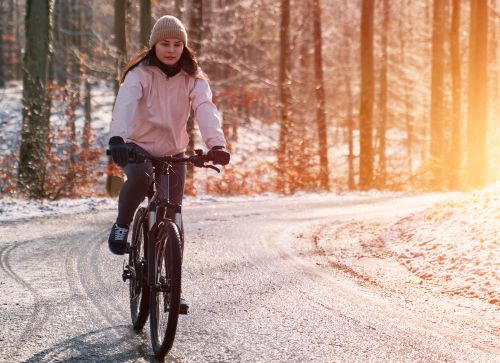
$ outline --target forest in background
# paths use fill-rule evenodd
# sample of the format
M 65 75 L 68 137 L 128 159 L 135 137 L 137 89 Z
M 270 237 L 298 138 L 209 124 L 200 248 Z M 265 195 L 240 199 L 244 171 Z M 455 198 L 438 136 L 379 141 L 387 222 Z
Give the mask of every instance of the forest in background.
M 11 81 L 22 80 L 24 110 L 18 121 L 23 124 L 18 149 L 1 159 L 2 191 L 46 198 L 80 195 L 93 189 L 101 173 L 108 173 L 108 191 L 113 194 L 120 182 L 120 173 L 111 164 L 105 169 L 98 167 L 104 150 L 93 142 L 91 101 L 92 87 L 101 82 L 115 83 L 124 64 L 147 41 L 152 23 L 162 15 L 171 14 L 181 18 L 188 28 L 190 46 L 194 48 L 204 69 L 210 77 L 215 100 L 223 116 L 225 133 L 231 144 L 244 136 L 239 130 L 251 128 L 255 120 L 280 127 L 275 161 L 261 163 L 257 170 L 245 170 L 234 164 L 226 168 L 223 176 L 226 187 L 217 192 L 238 194 L 241 183 L 256 185 L 255 191 L 293 192 L 328 190 L 459 190 L 481 187 L 500 178 L 500 146 L 496 141 L 500 134 L 499 99 L 499 5 L 497 0 L 357 0 L 205 1 L 116 0 L 112 2 L 89 0 L 2 0 L 0 31 L 0 87 L 6 87 Z M 55 100 L 65 103 L 65 128 L 55 128 L 49 121 L 51 105 Z M 81 129 L 76 127 L 76 117 L 80 111 L 85 120 Z

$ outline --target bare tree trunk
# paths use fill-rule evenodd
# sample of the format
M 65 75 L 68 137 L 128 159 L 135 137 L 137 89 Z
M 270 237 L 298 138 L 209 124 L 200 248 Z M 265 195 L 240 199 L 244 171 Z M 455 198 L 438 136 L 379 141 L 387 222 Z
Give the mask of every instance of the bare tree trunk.
M 201 52 L 202 46 L 202 37 L 203 17 L 202 8 L 203 10 L 202 0 L 191 0 L 191 9 L 189 23 L 189 33 L 190 39 L 188 42 L 193 50 L 198 56 Z M 192 111 L 187 124 L 187 130 L 189 137 L 189 143 L 187 149 L 188 154 L 194 154 L 195 136 L 195 123 L 193 111 Z M 187 165 L 186 186 L 186 192 L 194 192 L 194 166 L 190 164 Z
M 354 104 L 350 72 L 343 72 L 347 99 L 347 105 L 345 125 L 347 134 L 348 152 L 347 160 L 348 164 L 348 190 L 352 191 L 356 189 L 355 176 L 356 172 L 354 164 L 356 157 L 354 154 L 354 129 L 356 128 L 356 124 L 353 112 L 355 106 Z M 351 27 L 350 23 L 345 23 L 343 26 L 343 41 L 342 64 L 351 64 L 352 61 L 350 45 L 350 39 L 352 39 L 352 33 L 350 27 Z M 344 0 L 343 5 L 344 9 L 347 9 L 350 0 Z
M 449 187 L 456 190 L 459 186 L 459 175 L 462 156 L 461 155 L 461 80 L 460 57 L 460 8 L 461 0 L 453 0 L 452 7 L 451 38 L 450 36 L 451 46 L 452 97 L 452 106 L 451 149 L 449 155 Z
M 430 155 L 433 167 L 433 188 L 440 189 L 443 184 L 444 148 L 443 144 L 444 138 L 445 111 L 444 104 L 444 66 L 445 22 L 446 20 L 444 14 L 446 0 L 434 0 L 433 9 L 432 55 L 431 101 L 430 122 L 431 143 L 430 148 Z
M 18 168 L 18 186 L 21 191 L 26 192 L 31 198 L 41 198 L 45 196 L 45 161 L 48 145 L 50 105 L 46 83 L 48 78 L 50 53 L 50 18 L 51 0 L 41 1 L 28 0 L 26 11 L 26 48 L 23 64 L 23 125 L 21 138 L 20 157 Z
M 289 162 L 288 164 L 288 148 L 290 128 L 289 111 L 290 95 L 288 67 L 289 69 L 289 47 L 290 5 L 290 0 L 281 0 L 281 15 L 280 38 L 280 54 L 279 77 L 279 88 L 280 102 L 281 120 L 279 140 L 277 160 L 278 160 L 278 190 L 287 193 L 289 188 L 288 173 Z
M 67 125 L 70 132 L 71 156 L 69 161 L 73 164 L 75 160 L 73 154 L 76 141 L 76 110 L 80 102 L 80 62 L 81 38 L 80 7 L 79 0 L 72 0 L 68 2 L 70 3 L 69 13 L 65 14 L 69 19 L 70 39 L 70 55 L 69 59 L 71 72 L 69 80 L 69 83 L 66 88 L 67 93 L 67 105 L 66 109 L 67 121 Z
M 499 29 L 498 22 L 491 22 L 491 27 L 488 31 L 491 35 L 491 39 L 489 47 L 490 64 L 496 65 L 496 72 L 492 73 L 493 79 L 491 93 L 491 99 L 496 100 L 500 99 L 500 66 L 498 56 L 498 47 Z M 490 10 L 493 9 L 491 15 L 491 19 L 500 18 L 500 11 L 497 11 L 497 0 L 490 0 Z M 498 105 L 497 108 L 498 111 Z
M 203 29 L 203 0 L 191 0 L 191 4 L 189 24 L 189 32 L 190 40 L 189 42 L 193 50 L 198 53 L 202 51 Z
M 370 0 L 362 0 L 361 31 L 361 89 L 360 112 L 359 116 L 360 120 L 360 186 L 361 190 L 367 190 L 372 186 L 373 172 L 372 132 L 373 124 L 374 81 L 373 48 L 373 32 L 374 10 L 374 1 Z
M 407 158 L 408 174 L 411 176 L 413 173 L 413 146 L 414 142 L 413 125 L 411 111 L 411 98 L 412 100 L 410 88 L 408 80 L 405 80 L 404 90 L 405 100 L 405 121 L 407 138 L 406 140 Z
M 69 8 L 70 4 L 68 1 L 60 0 L 55 0 L 53 23 L 53 29 L 52 33 L 53 37 L 53 45 L 55 56 L 52 63 L 52 71 L 51 69 L 52 79 L 60 86 L 66 87 L 68 80 L 69 65 L 71 62 L 69 55 L 71 51 L 71 46 L 68 41 L 71 32 L 69 30 L 70 25 Z
M 421 135 L 420 150 L 420 158 L 422 161 L 426 160 L 430 160 L 430 125 L 429 116 L 421 115 L 419 122 L 419 134 Z M 424 16 L 423 20 L 425 29 L 432 29 L 432 2 L 435 0 L 424 0 Z M 426 57 L 426 59 L 432 60 L 432 47 L 425 47 L 422 56 Z M 419 102 L 424 105 L 428 108 L 430 108 L 430 98 L 426 95 L 420 98 Z
M 322 190 L 329 190 L 328 150 L 327 133 L 325 102 L 325 95 L 323 75 L 322 50 L 321 10 L 320 0 L 312 0 L 312 6 L 314 42 L 314 58 L 315 84 L 317 103 L 316 109 L 317 113 L 318 136 L 319 142 L 320 176 L 320 186 Z
M 487 167 L 486 139 L 487 129 L 487 54 L 488 6 L 486 1 L 471 1 L 471 11 L 469 49 L 469 86 L 468 109 L 468 178 L 469 186 L 475 188 L 483 187 L 486 183 Z
M 91 87 L 87 78 L 85 82 L 84 106 L 84 123 L 82 139 L 82 147 L 85 151 L 90 147 L 91 127 Z
M 313 125 L 314 119 L 314 115 L 305 115 L 303 110 L 309 110 L 313 103 L 317 110 L 319 105 L 317 99 L 316 84 L 316 80 L 311 78 L 314 74 L 314 58 L 315 54 L 311 52 L 311 44 L 314 44 L 314 25 L 310 18 L 314 9 L 311 1 L 305 1 L 300 6 L 299 12 L 304 14 L 303 24 L 299 25 L 303 30 L 303 35 L 299 38 L 295 44 L 295 48 L 300 50 L 300 59 L 298 63 L 297 78 L 294 83 L 300 84 L 299 94 L 302 96 L 295 103 L 290 105 L 290 139 L 301 141 L 301 146 L 288 144 L 289 148 L 289 152 L 295 152 L 297 146 L 303 159 L 295 158 L 291 160 L 290 170 L 292 174 L 289 180 L 293 180 L 290 192 L 293 193 L 298 189 L 305 189 L 318 188 L 318 182 L 321 182 L 317 176 L 313 176 L 313 172 L 319 164 L 318 124 Z M 293 99 L 293 88 L 291 91 Z
M 83 73 L 82 77 L 84 81 L 85 91 L 83 103 L 84 109 L 84 122 L 82 144 L 83 149 L 86 150 L 90 147 L 90 140 L 92 132 L 91 118 L 92 114 L 91 101 L 91 86 L 89 73 L 91 72 L 86 68 L 81 67 Z M 93 19 L 92 10 L 88 2 L 82 9 L 81 14 L 81 18 L 83 25 L 81 28 L 82 32 L 85 34 L 81 42 L 82 57 L 83 57 L 82 63 L 86 65 L 91 58 L 92 54 L 92 46 L 93 42 L 92 31 L 91 32 Z
M 379 160 L 378 183 L 381 188 L 386 185 L 386 141 L 387 119 L 387 78 L 388 54 L 387 56 L 390 9 L 388 0 L 383 0 L 383 21 L 381 37 L 381 47 L 382 53 L 380 75 L 380 96 L 379 105 L 380 115 L 378 136 L 379 138 L 379 146 L 378 150 Z
M 5 86 L 5 73 L 6 73 L 4 68 L 5 61 L 4 56 L 5 58 L 4 47 L 4 27 L 5 21 L 6 19 L 0 19 L 1 20 L 0 29 L 0 88 L 6 87 Z M 7 12 L 6 5 L 4 2 L 0 2 L 0 16 L 3 18 L 6 16 Z
M 408 174 L 410 178 L 413 173 L 413 141 L 414 137 L 413 132 L 413 126 L 411 112 L 411 101 L 412 97 L 410 89 L 410 80 L 405 76 L 402 81 L 404 85 L 403 89 L 405 105 L 405 117 L 404 117 L 406 129 L 406 140 L 407 158 Z M 406 68 L 407 64 L 406 53 L 407 36 L 404 27 L 403 19 L 405 19 L 407 14 L 405 10 L 407 4 L 401 3 L 400 31 L 400 39 L 401 61 L 402 68 Z M 408 27 L 408 29 L 412 29 L 412 20 L 410 16 Z M 411 10 L 411 2 L 408 6 Z
M 184 1 L 182 0 L 175 0 L 174 3 L 174 17 L 175 15 L 178 19 L 182 19 L 182 18 L 184 11 Z
M 122 70 L 125 66 L 127 62 L 127 47 L 126 24 L 126 18 L 127 0 L 115 0 L 115 12 L 114 23 L 115 43 L 117 51 L 116 66 L 115 90 L 115 94 L 118 92 L 120 75 Z
M 352 88 L 350 78 L 346 71 L 345 80 L 347 92 L 347 101 L 348 105 L 347 120 L 348 142 L 348 188 L 351 192 L 356 189 L 355 181 L 354 158 L 355 160 L 354 149 L 354 139 L 353 134 L 355 126 L 353 111 Z
M 149 38 L 152 26 L 151 23 L 152 18 L 151 13 L 151 0 L 140 0 L 140 42 L 141 46 L 145 47 L 149 47 Z
M 14 12 L 15 22 L 14 20 L 15 28 L 15 39 L 20 39 L 23 35 L 21 29 L 23 22 L 22 20 L 23 14 L 20 4 L 17 1 L 14 6 Z M 16 75 L 16 79 L 21 79 L 23 76 L 23 69 L 22 62 L 19 61 L 14 68 L 14 71 Z M 21 46 L 17 44 L 15 51 L 17 54 L 17 58 L 18 60 L 22 59 L 22 53 Z
M 126 22 L 126 18 L 127 0 L 115 0 L 115 14 L 114 21 L 115 43 L 117 50 L 115 81 L 115 94 L 118 94 L 120 76 L 121 70 L 125 67 L 127 59 Z M 108 159 L 108 173 L 106 185 L 106 189 L 109 195 L 114 196 L 118 195 L 120 188 L 123 183 L 123 179 L 121 177 L 113 175 L 110 170 L 113 162 L 110 156 Z

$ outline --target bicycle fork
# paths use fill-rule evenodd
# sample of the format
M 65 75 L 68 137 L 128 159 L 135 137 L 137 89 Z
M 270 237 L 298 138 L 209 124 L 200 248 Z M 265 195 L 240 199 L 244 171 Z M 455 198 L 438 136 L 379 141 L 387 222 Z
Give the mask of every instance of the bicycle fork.
M 150 204 L 150 208 L 148 212 L 148 224 L 149 230 L 147 251 L 148 271 L 148 275 L 147 279 L 148 285 L 153 287 L 157 285 L 159 281 L 155 281 L 156 277 L 156 273 L 155 269 L 157 268 L 156 253 L 160 252 L 155 244 L 158 242 L 159 233 L 166 233 L 166 231 L 158 230 L 157 218 L 159 212 L 161 220 L 166 215 L 177 225 L 181 238 L 182 245 L 181 246 L 181 257 L 183 250 L 182 221 L 181 206 L 169 204 L 165 207 L 158 207 L 156 203 L 153 200 Z M 161 227 L 165 229 L 165 226 Z
M 148 233 L 147 259 L 148 263 L 147 270 L 148 270 L 147 277 L 147 282 L 150 287 L 154 287 L 156 284 L 155 278 L 156 276 L 156 246 L 155 247 L 156 239 L 154 235 L 153 235 L 157 217 L 157 213 L 156 208 L 157 207 L 156 202 L 152 201 L 149 205 L 148 216 Z

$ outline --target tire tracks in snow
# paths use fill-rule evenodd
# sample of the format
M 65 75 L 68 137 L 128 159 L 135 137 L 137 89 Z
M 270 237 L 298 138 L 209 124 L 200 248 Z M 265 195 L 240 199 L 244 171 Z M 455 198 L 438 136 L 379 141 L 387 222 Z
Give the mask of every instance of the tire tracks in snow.
M 100 238 L 104 235 L 104 231 L 100 231 L 96 233 L 85 243 L 78 244 L 71 248 L 68 252 L 65 259 L 65 268 L 67 285 L 71 293 L 74 298 L 81 296 L 80 305 L 94 322 L 99 322 L 102 318 L 102 313 L 92 302 L 93 294 L 90 294 L 88 290 L 82 282 L 81 269 L 80 267 L 82 256 L 85 256 L 85 251 L 91 248 L 90 244 L 87 242 Z
M 96 320 L 104 324 L 107 329 L 113 333 L 115 342 L 120 345 L 124 344 L 135 350 L 138 356 L 148 358 L 150 354 L 148 346 L 149 340 L 145 338 L 145 334 L 136 334 L 131 327 L 130 322 L 130 318 L 127 313 L 128 301 L 117 298 L 116 292 L 107 287 L 106 280 L 101 272 L 103 264 L 99 257 L 102 252 L 100 247 L 106 240 L 108 232 L 107 228 L 98 232 L 84 243 L 75 248 L 74 256 L 76 257 L 74 262 L 69 261 L 70 267 L 67 271 L 67 275 L 68 283 L 74 285 L 78 284 L 85 295 L 86 299 L 86 311 L 90 312 Z M 124 327 L 128 328 L 128 334 L 123 334 Z M 118 275 L 121 271 L 115 271 Z
M 19 348 L 21 348 L 29 342 L 28 337 L 41 330 L 47 320 L 48 312 L 48 305 L 44 304 L 43 298 L 36 289 L 28 281 L 24 279 L 17 273 L 13 269 L 10 261 L 12 252 L 17 249 L 25 245 L 34 242 L 31 240 L 26 241 L 16 242 L 15 243 L 4 247 L 0 250 L 0 267 L 5 273 L 9 277 L 29 292 L 33 299 L 33 307 L 25 327 L 15 341 L 14 345 Z
M 124 321 L 123 316 L 118 319 L 114 316 L 110 316 L 110 312 L 114 311 L 106 299 L 114 299 L 113 294 L 106 288 L 103 279 L 95 273 L 99 267 L 97 263 L 97 257 L 99 249 L 99 244 L 103 242 L 106 234 L 106 230 L 101 230 L 86 243 L 78 247 L 76 261 L 76 269 L 75 273 L 78 277 L 78 283 L 82 288 L 87 298 L 93 304 L 86 303 L 93 307 L 94 311 L 99 315 L 100 319 L 106 322 L 109 327 L 116 327 L 119 323 Z M 120 336 L 114 328 L 113 330 L 119 339 Z M 102 292 L 103 288 L 106 293 Z

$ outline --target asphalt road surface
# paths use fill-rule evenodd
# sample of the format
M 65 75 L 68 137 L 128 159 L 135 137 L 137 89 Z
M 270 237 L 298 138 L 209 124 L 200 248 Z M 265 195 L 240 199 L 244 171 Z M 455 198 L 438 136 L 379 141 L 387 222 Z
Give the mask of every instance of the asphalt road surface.
M 184 206 L 184 217 L 187 243 L 183 271 L 183 291 L 191 306 L 189 316 L 181 316 L 174 347 L 164 361 L 174 362 L 500 362 L 499 330 L 491 330 L 483 321 L 479 310 L 442 298 L 410 293 L 401 294 L 393 290 L 364 283 L 340 270 L 321 267 L 296 252 L 293 242 L 297 233 L 329 220 L 391 218 L 424 208 L 441 196 L 381 197 L 304 198 L 238 202 L 218 202 Z M 92 213 L 47 217 L 0 223 L 0 361 L 11 362 L 93 361 L 112 362 L 153 362 L 147 322 L 143 333 L 136 335 L 130 325 L 127 285 L 121 279 L 123 257 L 111 255 L 106 240 L 115 214 L 113 210 Z

